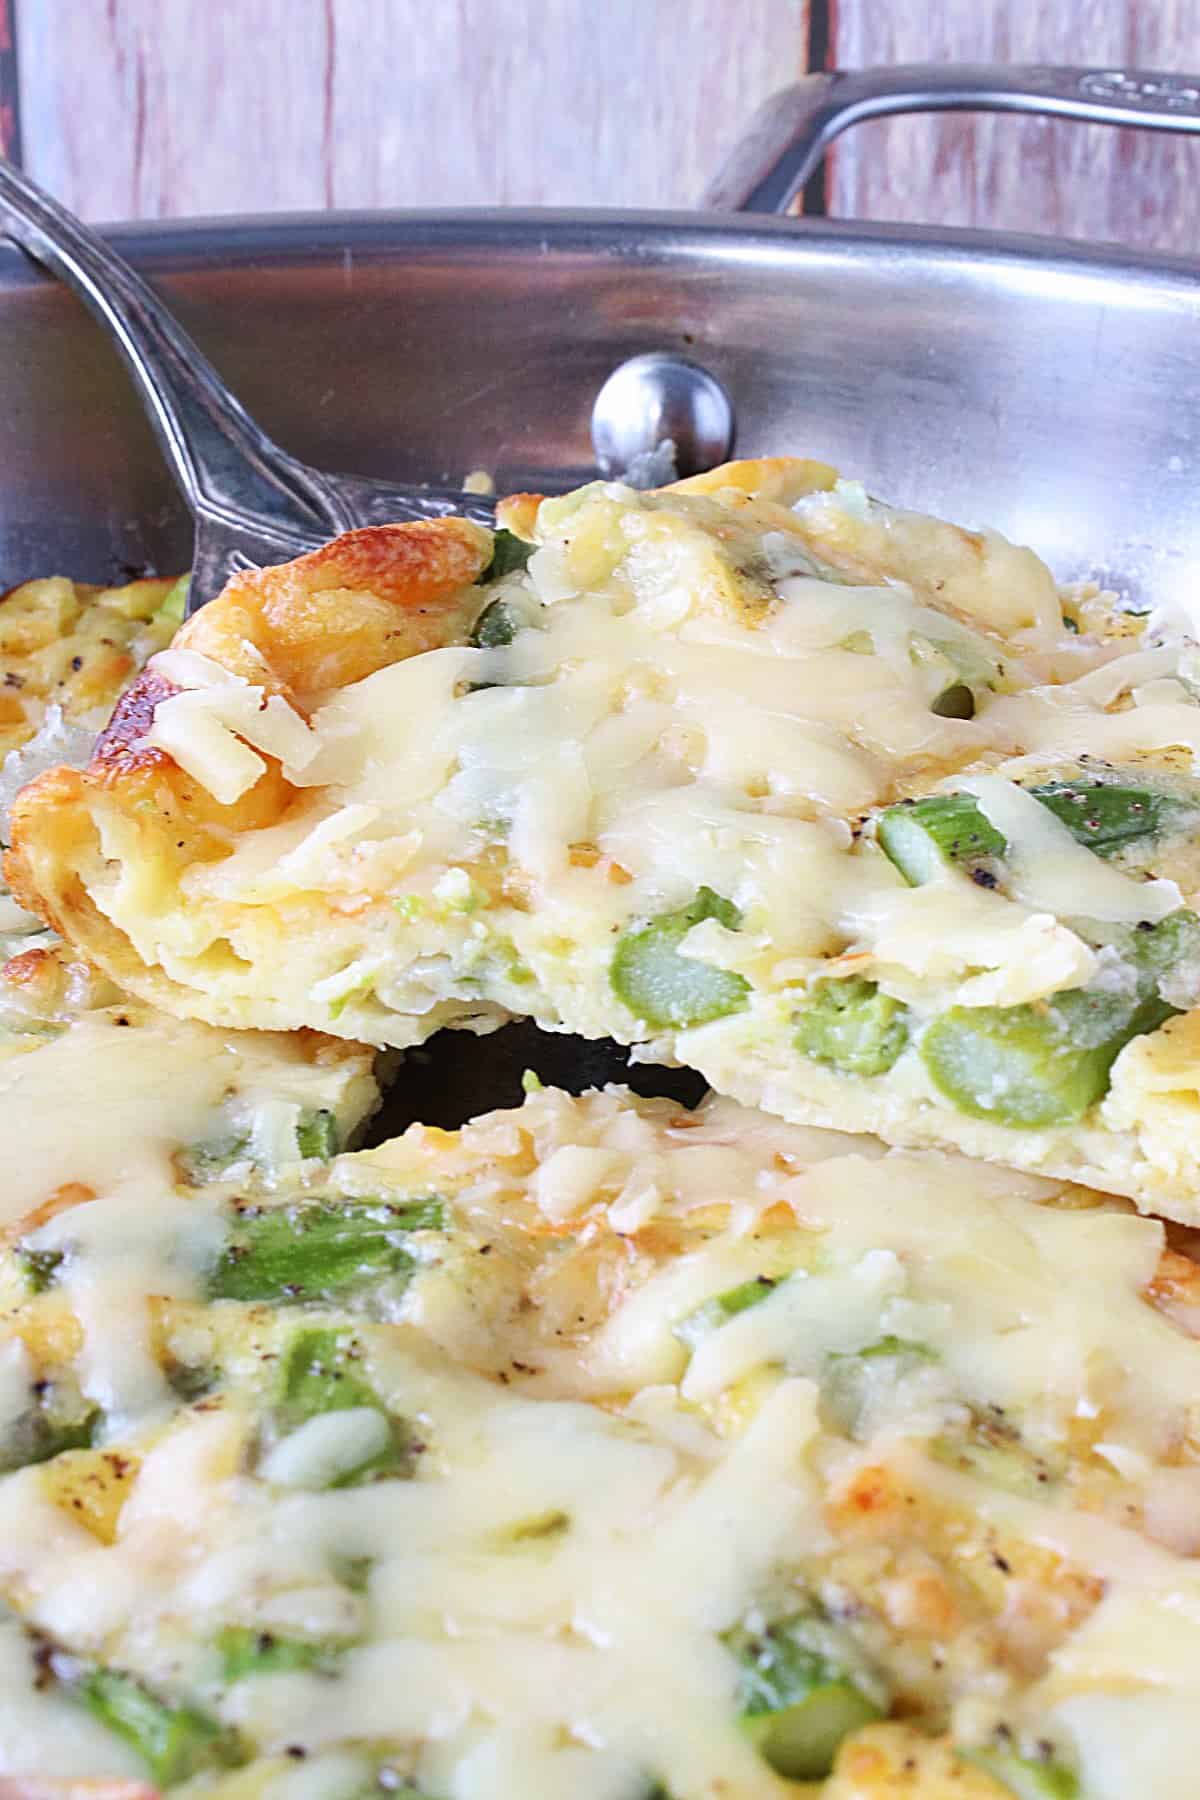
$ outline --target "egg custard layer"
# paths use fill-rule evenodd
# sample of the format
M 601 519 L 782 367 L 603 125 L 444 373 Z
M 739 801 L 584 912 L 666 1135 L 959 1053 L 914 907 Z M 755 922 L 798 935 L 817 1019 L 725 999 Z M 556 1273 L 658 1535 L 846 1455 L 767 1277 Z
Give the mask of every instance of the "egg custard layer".
M 886 508 L 818 463 L 741 463 L 651 494 L 599 483 L 561 499 L 508 501 L 501 534 L 455 519 L 357 531 L 290 565 L 242 574 L 146 666 L 85 771 L 48 771 L 16 801 L 10 873 L 19 895 L 124 986 L 169 1011 L 223 1025 L 316 1029 L 377 1044 L 416 1045 L 445 1023 L 487 1031 L 508 1016 L 637 1045 L 644 1058 L 694 1065 L 718 1091 L 799 1122 L 877 1132 L 892 1144 L 940 1146 L 1107 1189 L 1183 1220 L 1200 1220 L 1200 919 L 1190 903 L 1200 874 L 1198 650 L 1183 625 L 1132 618 L 1089 589 L 1061 593 L 1036 555 L 997 536 Z
M 797 1127 L 714 1098 L 692 1114 L 615 1089 L 575 1099 L 532 1082 L 526 1103 L 449 1134 L 421 1127 L 380 1148 L 274 1171 L 181 1160 L 213 1096 L 185 1093 L 165 1078 L 141 1077 L 139 1127 L 122 1135 L 119 1095 L 74 1087 L 79 1142 L 69 1169 L 30 1155 L 0 1180 L 0 1774 L 8 1795 L 143 1800 L 163 1791 L 231 1800 L 349 1800 L 401 1791 L 439 1800 L 1029 1800 L 1191 1800 L 1200 1748 L 1200 1360 L 1198 1267 L 1124 1201 L 947 1155 Z M 50 1080 L 0 1097 L 0 1131 L 40 1146 L 62 1105 Z

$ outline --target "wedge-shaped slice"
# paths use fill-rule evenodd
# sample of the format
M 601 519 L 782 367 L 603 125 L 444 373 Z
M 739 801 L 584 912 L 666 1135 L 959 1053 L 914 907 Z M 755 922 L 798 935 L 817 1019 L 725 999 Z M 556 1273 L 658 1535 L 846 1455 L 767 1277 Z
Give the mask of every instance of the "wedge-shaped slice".
M 18 801 L 11 871 L 20 894 L 115 977 L 166 1008 L 221 1024 L 316 1028 L 379 1043 L 413 1045 L 447 1022 L 485 1030 L 512 1013 L 592 1036 L 610 1035 L 696 1067 L 719 1089 L 797 1120 L 876 1130 L 892 1142 L 941 1144 L 1109 1188 L 1184 1218 L 1200 1218 L 1200 1068 L 1192 1058 L 1200 931 L 1187 900 L 1200 881 L 1200 719 L 1188 642 L 1153 634 L 1088 590 L 1061 596 L 1037 557 L 998 538 L 883 507 L 818 464 L 744 463 L 655 494 L 600 483 L 560 500 L 514 499 L 505 515 L 526 546 L 454 520 L 357 532 L 290 566 L 241 576 L 144 672 L 85 773 L 48 772 Z
M 271 1796 L 300 1762 L 307 1791 L 475 1796 L 723 1794 L 773 1800 L 808 1791 L 837 1800 L 1075 1800 L 1111 1794 L 1189 1795 L 1200 1745 L 1195 1695 L 1200 1609 L 1196 1527 L 1200 1271 L 1126 1202 L 940 1153 L 887 1151 L 877 1141 L 802 1128 L 712 1098 L 693 1114 L 615 1089 L 576 1098 L 545 1088 L 452 1134 L 416 1126 L 397 1141 L 296 1172 L 272 1191 L 113 1181 L 54 1220 L 69 1257 L 38 1292 L 29 1289 L 27 1236 L 0 1255 L 0 1778 L 70 1778 L 81 1770 L 235 1800 Z

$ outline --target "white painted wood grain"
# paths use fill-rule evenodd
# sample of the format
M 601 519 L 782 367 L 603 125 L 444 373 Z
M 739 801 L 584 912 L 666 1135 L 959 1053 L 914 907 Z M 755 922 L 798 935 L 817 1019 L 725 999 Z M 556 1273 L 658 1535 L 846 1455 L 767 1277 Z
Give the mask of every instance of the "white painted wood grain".
M 84 217 L 103 219 L 297 208 L 500 204 L 691 206 L 744 121 L 764 97 L 804 69 L 807 0 L 20 0 L 17 21 L 25 163 L 32 174 Z
M 1001 116 L 944 115 L 859 126 L 845 136 L 835 151 L 829 210 L 842 216 L 973 225 L 1002 230 L 1041 231 L 1200 254 L 1200 139 Z M 933 0 L 838 0 L 834 54 L 840 67 L 919 61 L 1041 62 L 1155 69 L 1200 75 L 1200 0 Z

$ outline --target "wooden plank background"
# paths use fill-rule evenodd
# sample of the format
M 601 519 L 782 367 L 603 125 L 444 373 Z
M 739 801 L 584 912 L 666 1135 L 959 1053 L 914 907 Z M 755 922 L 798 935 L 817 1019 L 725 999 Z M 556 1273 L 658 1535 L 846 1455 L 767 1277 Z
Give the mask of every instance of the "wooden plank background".
M 0 0 L 0 141 L 18 99 L 24 165 L 72 207 L 94 219 L 300 208 L 481 204 L 691 206 L 744 122 L 764 97 L 817 61 L 846 67 L 914 60 L 1054 61 L 1200 72 L 1200 0 L 1069 0 L 1033 7 L 1025 0 Z M 1200 248 L 1200 141 L 1053 122 L 959 116 L 864 125 L 841 141 L 826 181 L 829 210 L 838 215 L 1042 230 L 1191 252 Z M 5 50 L 6 26 L 16 41 L 17 76 Z
M 744 115 L 805 69 L 807 0 L 15 0 L 25 160 L 28 170 L 85 217 L 114 218 L 299 208 L 498 204 L 647 206 L 692 204 Z
M 844 216 L 985 226 L 993 229 L 1046 232 L 1200 254 L 1200 138 L 1003 116 L 942 115 L 867 124 L 848 134 L 835 158 L 829 209 Z M 1200 0 L 989 0 L 840 0 L 836 60 L 848 67 L 920 61 L 1040 62 L 1171 71 L 1200 76 Z

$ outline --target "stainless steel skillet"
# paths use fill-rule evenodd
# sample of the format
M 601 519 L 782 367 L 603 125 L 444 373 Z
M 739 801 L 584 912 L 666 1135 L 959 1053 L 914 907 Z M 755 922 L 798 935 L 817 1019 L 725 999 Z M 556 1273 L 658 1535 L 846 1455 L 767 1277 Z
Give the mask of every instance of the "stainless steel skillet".
M 236 560 L 278 560 L 353 524 L 458 509 L 488 518 L 488 504 L 460 490 L 465 469 L 497 461 L 485 440 L 502 431 L 512 481 L 514 439 L 552 436 L 559 390 L 589 401 L 631 327 L 644 347 L 702 352 L 733 370 L 742 450 L 766 447 L 801 399 L 804 421 L 787 442 L 829 452 L 831 409 L 870 441 L 843 457 L 882 491 L 960 513 L 979 505 L 1062 560 L 1087 545 L 1119 579 L 1160 588 L 1143 544 L 1100 545 L 1097 531 L 1063 531 L 1030 496 L 1045 463 L 1059 520 L 1076 493 L 1100 491 L 1073 442 L 1070 471 L 1046 443 L 1052 428 L 1098 437 L 1099 452 L 1119 464 L 1103 434 L 1115 411 L 1142 428 L 1119 377 L 1139 372 L 1122 333 L 1132 291 L 1146 302 L 1155 264 L 1088 263 L 1087 251 L 1048 244 L 1019 248 L 948 234 L 786 228 L 786 236 L 755 243 L 733 228 L 645 216 L 481 214 L 245 225 L 211 228 L 213 244 L 296 269 L 298 247 L 309 272 L 340 242 L 342 285 L 336 325 L 315 368 L 290 343 L 305 278 L 288 282 L 257 380 L 292 385 L 311 429 L 329 409 L 362 413 L 362 393 L 347 410 L 347 372 L 371 355 L 378 384 L 407 364 L 393 395 L 368 409 L 381 473 L 328 475 L 326 455 L 290 456 L 246 413 L 146 280 L 13 169 L 0 165 L 0 221 L 25 248 L 76 288 L 122 353 L 195 523 L 196 598 L 209 598 Z M 1200 84 L 1189 77 L 1066 68 L 945 66 L 810 76 L 765 104 L 708 194 L 710 207 L 784 208 L 838 132 L 862 118 L 933 108 L 983 108 L 1200 131 Z M 363 260 L 395 259 L 394 343 L 362 345 L 371 302 Z M 1157 513 L 1184 527 L 1174 492 L 1185 487 L 1192 443 L 1171 381 L 1178 441 L 1168 452 Z M 542 481 L 587 469 L 587 445 L 519 458 Z M 1021 439 L 1019 458 L 975 455 L 982 420 L 1006 437 L 1005 409 Z M 1152 337 L 1144 337 L 1142 403 L 1163 383 Z M 240 341 L 238 283 L 229 283 L 224 327 Z M 966 474 L 965 502 L 943 499 L 955 469 Z M 895 427 L 910 433 L 904 472 L 896 473 Z M 200 229 L 179 226 L 167 235 L 197 247 Z M 517 351 L 523 394 L 505 390 Z M 592 304 L 579 304 L 578 275 L 592 287 Z M 1119 503 L 1115 525 L 1138 529 Z
M 863 476 L 876 492 L 968 521 L 986 521 L 1037 545 L 1064 578 L 1097 573 L 1138 600 L 1192 598 L 1200 568 L 1200 263 L 1041 239 L 722 215 L 409 213 L 215 221 L 113 229 L 111 240 L 164 298 L 268 435 L 316 468 L 349 468 L 378 479 L 458 486 L 469 468 L 491 468 L 500 488 L 526 486 L 552 468 L 567 482 L 594 473 L 588 422 L 595 393 L 615 363 L 649 348 L 681 351 L 713 371 L 735 399 L 739 453 L 806 450 Z M 103 580 L 126 568 L 180 568 L 190 559 L 190 524 L 115 354 L 70 295 L 0 246 L 0 576 L 11 582 L 56 569 Z M 618 1056 L 516 1028 L 478 1043 L 459 1033 L 409 1062 L 385 1130 L 421 1115 L 437 1123 L 516 1098 L 523 1064 L 574 1087 L 623 1072 Z M 813 143 L 864 104 L 864 77 L 820 78 L 774 112 L 775 138 L 743 154 L 740 192 L 725 178 L 726 201 L 765 200 L 755 184 L 786 153 L 774 200 L 801 177 Z M 1101 98 L 1113 120 L 1196 127 L 1200 85 L 1104 72 L 1072 77 L 1029 76 L 1034 104 L 1081 112 Z M 874 107 L 916 104 L 931 81 L 888 71 Z M 942 91 L 937 104 L 994 103 L 1002 84 L 996 72 Z

